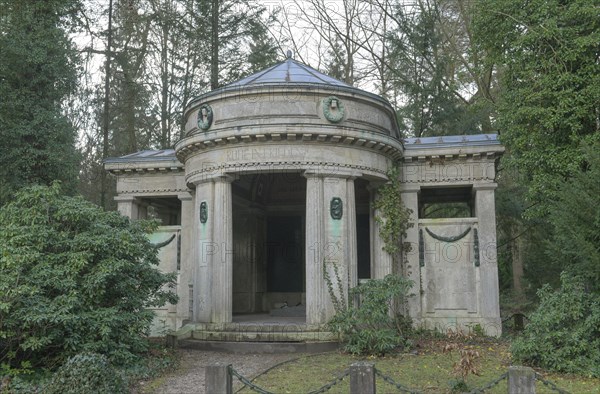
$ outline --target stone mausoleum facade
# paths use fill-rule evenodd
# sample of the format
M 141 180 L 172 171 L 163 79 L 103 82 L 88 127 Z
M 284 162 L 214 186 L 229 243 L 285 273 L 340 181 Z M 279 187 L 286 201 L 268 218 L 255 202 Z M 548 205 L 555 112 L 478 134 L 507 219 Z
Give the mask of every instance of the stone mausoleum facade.
M 334 287 L 345 293 L 362 281 L 391 274 L 408 276 L 416 283 L 407 308 L 416 325 L 445 330 L 479 325 L 490 335 L 500 335 L 494 190 L 495 164 L 504 150 L 494 134 L 401 139 L 393 107 L 383 98 L 345 84 L 290 58 L 268 69 L 198 97 L 185 110 L 185 135 L 172 149 L 144 151 L 106 160 L 105 168 L 117 178 L 117 200 L 119 212 L 133 219 L 160 218 L 162 225 L 151 237 L 160 247 L 161 270 L 178 274 L 177 290 L 180 302 L 156 311 L 155 332 L 178 330 L 185 325 L 226 326 L 241 316 L 267 316 L 286 306 L 306 327 L 318 329 L 335 314 L 324 276 L 324 269 L 341 282 Z M 380 187 L 389 181 L 387 174 L 392 165 L 400 165 L 401 198 L 410 211 L 412 224 L 404 240 L 413 245 L 405 263 L 395 263 L 384 250 L 373 205 Z

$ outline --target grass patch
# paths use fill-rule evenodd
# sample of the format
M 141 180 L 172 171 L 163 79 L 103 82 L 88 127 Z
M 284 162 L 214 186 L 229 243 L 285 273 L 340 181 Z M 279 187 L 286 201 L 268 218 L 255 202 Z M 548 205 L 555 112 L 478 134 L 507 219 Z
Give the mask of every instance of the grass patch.
M 362 358 L 344 354 L 334 353 L 302 357 L 298 360 L 281 365 L 256 378 L 253 383 L 272 392 L 286 394 L 297 394 L 310 392 L 339 377 L 354 361 L 372 361 L 378 370 L 391 377 L 397 382 L 407 387 L 429 393 L 450 393 L 451 382 L 457 379 L 453 372 L 453 366 L 459 357 L 457 352 L 444 353 L 442 349 L 448 341 L 436 340 L 427 340 L 419 343 L 416 354 L 392 354 L 385 357 Z M 471 345 L 480 353 L 479 366 L 480 376 L 471 375 L 466 379 L 469 389 L 481 387 L 507 371 L 511 358 L 507 343 L 488 340 L 483 340 Z M 600 393 L 600 380 L 573 375 L 539 372 L 561 388 L 573 393 Z M 397 389 L 377 377 L 377 393 L 398 393 Z M 345 379 L 333 387 L 328 393 L 349 393 L 349 378 Z M 507 384 L 505 380 L 485 393 L 507 393 Z M 537 393 L 553 393 L 550 389 L 538 382 Z M 249 388 L 243 388 L 240 393 L 250 393 Z

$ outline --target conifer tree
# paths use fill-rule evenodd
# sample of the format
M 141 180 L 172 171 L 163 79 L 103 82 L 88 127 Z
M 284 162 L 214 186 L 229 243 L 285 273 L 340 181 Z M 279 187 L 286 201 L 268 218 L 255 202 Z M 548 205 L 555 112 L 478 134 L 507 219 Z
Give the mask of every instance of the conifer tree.
M 65 115 L 64 102 L 76 87 L 78 57 L 63 27 L 66 16 L 74 12 L 78 4 L 78 0 L 0 0 L 0 46 L 2 53 L 0 60 L 0 203 L 6 203 L 17 189 L 30 184 L 49 184 L 55 180 L 62 180 L 64 190 L 73 191 L 76 183 L 78 167 L 78 159 L 75 147 L 75 129 Z

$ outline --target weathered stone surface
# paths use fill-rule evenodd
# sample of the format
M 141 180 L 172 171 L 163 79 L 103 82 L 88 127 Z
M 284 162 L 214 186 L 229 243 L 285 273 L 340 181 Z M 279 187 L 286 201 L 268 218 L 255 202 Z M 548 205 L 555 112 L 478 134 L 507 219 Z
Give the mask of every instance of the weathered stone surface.
M 495 162 L 504 150 L 495 137 L 487 135 L 400 140 L 394 110 L 384 99 L 346 85 L 312 70 L 297 82 L 271 79 L 265 84 L 249 82 L 251 78 L 199 97 L 185 110 L 186 134 L 171 151 L 146 151 L 107 161 L 105 168 L 117 176 L 118 211 L 133 219 L 144 219 L 159 205 L 159 218 L 167 224 L 174 220 L 180 234 L 178 250 L 170 246 L 161 251 L 161 270 L 178 272 L 177 292 L 181 303 L 158 310 L 154 334 L 161 329 L 178 329 L 187 322 L 225 325 L 231 323 L 233 313 L 267 312 L 280 303 L 306 306 L 305 325 L 316 328 L 330 320 L 335 311 L 323 272 L 331 278 L 334 296 L 345 301 L 349 289 L 358 283 L 357 201 L 356 182 L 364 192 L 361 214 L 369 216 L 369 250 L 361 254 L 370 256 L 370 278 L 382 278 L 388 274 L 404 274 L 416 283 L 407 308 L 416 324 L 431 328 L 468 330 L 478 323 L 489 335 L 500 335 L 494 199 Z M 394 266 L 392 257 L 384 251 L 373 204 L 379 187 L 387 181 L 387 173 L 395 161 L 401 163 L 401 192 L 404 205 L 412 211 L 410 218 L 414 226 L 408 230 L 404 241 L 411 245 L 406 264 Z M 465 188 L 472 191 L 472 218 L 426 220 L 419 217 L 421 191 L 425 188 Z M 293 247 L 298 255 L 281 259 L 277 269 L 288 269 L 304 286 L 300 289 L 283 275 L 273 275 L 268 263 L 269 241 L 267 233 L 270 217 L 296 217 Z M 280 66 L 306 73 L 307 67 L 289 59 Z M 334 121 L 325 117 L 323 103 L 332 105 L 335 96 Z M 447 241 L 470 228 L 462 239 Z M 204 107 L 205 113 L 199 128 L 198 114 Z M 158 237 L 175 229 L 163 227 Z M 274 278 L 288 282 L 268 285 Z M 276 245 L 276 250 L 285 250 L 290 245 Z M 206 115 L 210 106 L 212 121 Z
M 350 367 L 350 394 L 375 394 L 376 390 L 374 364 L 366 362 L 355 362 Z
M 508 373 L 508 394 L 536 394 L 535 377 L 535 372 L 532 368 L 519 366 L 510 366 Z

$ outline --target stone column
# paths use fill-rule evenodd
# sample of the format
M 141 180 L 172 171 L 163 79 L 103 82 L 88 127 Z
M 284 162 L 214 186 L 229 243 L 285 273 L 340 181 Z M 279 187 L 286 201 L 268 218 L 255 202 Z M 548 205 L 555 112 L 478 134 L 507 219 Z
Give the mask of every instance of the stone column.
M 191 321 L 193 317 L 190 314 L 190 303 L 193 301 L 190 298 L 190 286 L 193 286 L 194 278 L 193 250 L 194 230 L 194 201 L 190 192 L 177 195 L 181 203 L 180 262 L 178 290 L 179 301 L 177 305 L 177 315 L 178 325 L 186 321 Z
M 312 325 L 325 322 L 326 316 L 325 302 L 326 298 L 324 292 L 326 287 L 324 282 L 322 264 L 323 234 L 323 223 L 322 221 L 324 201 L 323 192 L 323 178 L 314 173 L 304 173 L 307 180 L 306 193 L 306 234 L 305 239 L 306 301 L 306 324 Z
M 383 240 L 380 236 L 380 227 L 375 218 L 379 216 L 380 212 L 374 208 L 374 204 L 377 197 L 377 189 L 381 184 L 371 184 L 368 188 L 371 200 L 370 205 L 370 226 L 372 251 L 371 258 L 371 278 L 376 279 L 382 279 L 387 275 L 393 273 L 393 263 L 392 256 L 383 249 L 385 244 Z
M 412 211 L 410 214 L 409 219 L 413 226 L 407 229 L 404 241 L 410 245 L 410 249 L 406 254 L 406 261 L 405 272 L 406 276 L 414 282 L 411 292 L 417 296 L 408 298 L 408 304 L 409 314 L 418 325 L 421 314 L 421 299 L 420 295 L 421 277 L 419 258 L 419 253 L 418 194 L 420 190 L 420 186 L 416 185 L 402 185 L 401 194 L 401 198 L 404 206 Z
M 213 304 L 211 321 L 215 323 L 228 323 L 232 321 L 233 269 L 233 243 L 232 220 L 232 190 L 231 183 L 234 178 L 227 176 L 220 176 L 214 180 L 214 205 L 213 238 L 216 243 L 216 250 L 212 257 L 212 306 Z
M 348 217 L 347 222 L 347 247 L 346 251 L 349 268 L 349 287 L 354 289 L 358 284 L 358 267 L 357 244 L 356 213 L 356 207 L 355 188 L 354 181 L 355 177 L 351 177 L 347 179 L 347 187 L 346 185 L 348 206 L 347 213 Z
M 324 276 L 325 271 L 330 279 L 333 293 L 340 303 L 348 305 L 348 287 L 357 282 L 356 208 L 354 192 L 354 178 L 359 174 L 343 173 L 336 171 L 329 173 L 304 173 L 307 180 L 306 223 L 306 282 L 307 324 L 324 324 L 335 314 L 335 310 L 330 291 Z
M 479 245 L 480 264 L 479 271 L 480 276 L 479 301 L 479 308 L 480 314 L 485 322 L 483 327 L 488 335 L 500 335 L 501 331 L 501 325 L 498 299 L 499 299 L 498 271 L 497 266 L 495 204 L 494 191 L 497 186 L 496 182 L 495 183 L 476 184 L 472 187 L 475 192 L 475 211 L 478 221 L 477 232 Z
M 193 290 L 194 296 L 193 303 L 194 313 L 193 320 L 197 322 L 203 322 L 207 323 L 211 322 L 212 316 L 213 299 L 212 294 L 212 261 L 217 248 L 213 232 L 213 224 L 216 220 L 214 199 L 215 193 L 214 181 L 210 180 L 203 180 L 196 185 L 194 208 L 192 220 L 193 224 L 194 248 L 194 252 L 192 257 L 194 262 L 194 275 Z M 201 206 L 206 206 L 207 218 L 203 224 L 200 218 Z

